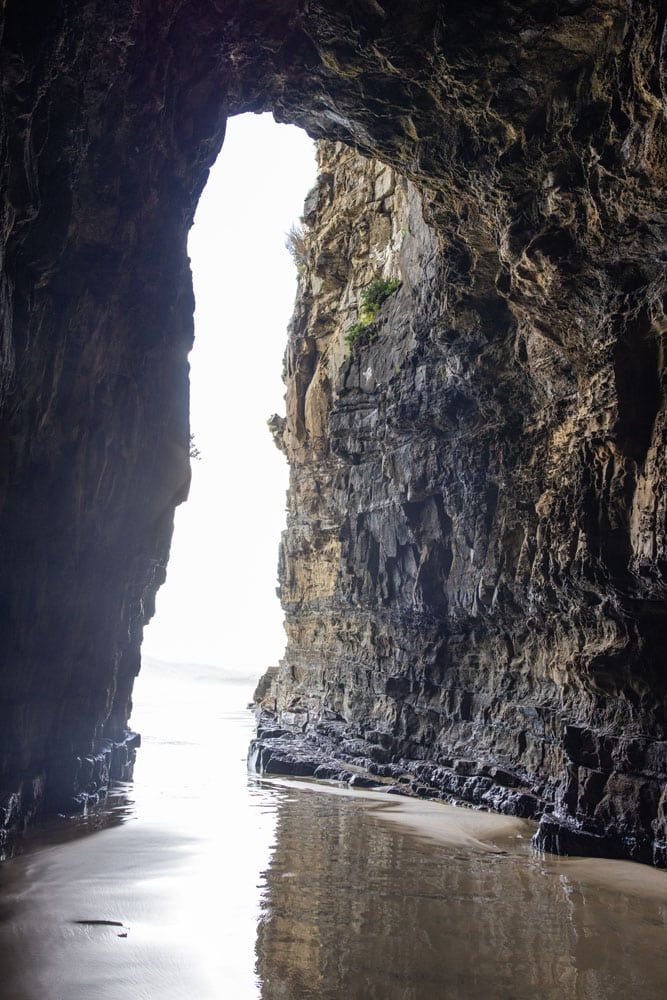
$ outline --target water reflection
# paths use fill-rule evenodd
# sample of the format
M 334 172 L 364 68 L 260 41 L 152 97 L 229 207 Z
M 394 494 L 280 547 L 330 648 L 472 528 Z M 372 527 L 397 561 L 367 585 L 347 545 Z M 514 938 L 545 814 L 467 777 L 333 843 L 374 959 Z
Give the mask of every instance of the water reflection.
M 118 794 L 108 809 L 72 823 L 55 822 L 29 837 L 24 854 L 0 866 L 0 999 L 7 1000 L 270 1000 L 311 998 L 345 1000 L 496 1000 L 657 998 L 667 994 L 665 943 L 667 875 L 638 866 L 604 862 L 538 860 L 529 853 L 529 829 L 521 823 L 427 804 L 335 794 L 295 784 L 281 786 L 247 777 L 244 759 L 254 720 L 245 709 L 251 688 L 222 682 L 217 673 L 156 669 L 149 665 L 139 680 L 137 726 L 145 734 L 134 785 Z
M 273 836 L 275 792 L 248 783 L 244 759 L 254 720 L 246 710 L 252 687 L 222 682 L 216 672 L 161 669 L 147 665 L 137 692 L 136 726 L 145 734 L 132 790 L 111 803 L 111 807 L 74 823 L 55 822 L 27 841 L 25 853 L 0 867 L 0 891 L 4 920 L 0 924 L 1 1000 L 234 1000 L 258 997 L 253 950 L 259 911 L 260 873 L 266 865 Z M 81 923 L 77 921 L 114 921 L 123 924 Z
M 419 837 L 399 824 L 386 822 L 377 808 L 362 801 L 302 790 L 280 801 L 274 847 L 257 935 L 257 966 L 264 998 L 364 998 L 382 1000 L 425 1000 L 431 998 L 494 998 L 509 1000 L 544 998 L 650 998 L 664 995 L 667 979 L 665 943 L 667 884 L 663 873 L 646 872 L 649 886 L 657 886 L 658 892 L 620 891 L 595 861 L 573 870 L 531 856 L 526 838 L 503 843 L 506 853 L 441 844 Z

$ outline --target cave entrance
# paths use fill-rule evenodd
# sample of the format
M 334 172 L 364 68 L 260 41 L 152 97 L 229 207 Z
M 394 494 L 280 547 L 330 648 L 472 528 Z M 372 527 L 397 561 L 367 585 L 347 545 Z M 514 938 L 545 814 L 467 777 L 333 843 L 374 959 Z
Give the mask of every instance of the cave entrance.
M 190 356 L 191 418 L 193 441 L 192 483 L 189 500 L 178 508 L 167 580 L 158 595 L 156 616 L 146 630 L 143 655 L 164 661 L 204 663 L 258 675 L 281 655 L 284 644 L 281 610 L 275 592 L 279 537 L 283 526 L 288 473 L 284 457 L 276 450 L 265 423 L 270 414 L 284 410 L 281 370 L 287 326 L 294 302 L 297 270 L 285 246 L 286 233 L 301 216 L 305 195 L 315 181 L 315 146 L 302 129 L 276 123 L 270 115 L 245 114 L 229 120 L 225 142 L 200 201 L 188 244 L 195 291 L 195 344 Z

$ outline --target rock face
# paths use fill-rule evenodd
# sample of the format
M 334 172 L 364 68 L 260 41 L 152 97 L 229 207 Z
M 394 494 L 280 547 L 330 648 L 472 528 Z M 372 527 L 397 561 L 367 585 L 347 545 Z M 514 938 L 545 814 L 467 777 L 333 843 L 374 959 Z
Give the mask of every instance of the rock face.
M 229 114 L 266 109 L 322 138 L 352 144 L 374 162 L 325 144 L 317 194 L 307 207 L 308 252 L 288 355 L 288 415 L 276 431 L 292 461 L 291 511 L 280 570 L 291 641 L 273 695 L 286 723 L 334 726 L 333 739 L 363 738 L 380 763 L 419 762 L 437 787 L 469 785 L 498 808 L 513 787 L 536 816 L 549 808 L 541 842 L 665 862 L 665 461 L 664 338 L 665 22 L 660 6 L 644 0 L 448 3 L 167 0 L 7 1 L 2 14 L 0 153 L 2 180 L 1 374 L 0 617 L 3 663 L 0 715 L 0 779 L 6 825 L 104 789 L 106 770 L 93 762 L 124 741 L 142 631 L 165 573 L 174 509 L 188 488 L 187 355 L 192 339 L 192 299 L 186 233 Z M 401 279 L 348 359 L 344 339 L 365 288 L 379 275 Z
M 284 662 L 261 701 L 287 730 L 262 732 L 253 752 L 259 769 L 350 779 L 359 764 L 378 780 L 397 782 L 419 794 L 440 794 L 542 820 L 537 842 L 548 849 L 617 855 L 665 864 L 665 682 L 660 680 L 660 600 L 644 559 L 653 522 L 646 508 L 662 504 L 663 418 L 652 409 L 640 470 L 636 448 L 640 383 L 657 406 L 658 356 L 646 328 L 632 347 L 609 349 L 609 310 L 599 331 L 587 327 L 587 350 L 598 350 L 596 371 L 584 355 L 579 373 L 560 346 L 509 311 L 513 301 L 477 301 L 451 270 L 451 247 L 433 223 L 433 202 L 383 163 L 321 143 L 319 183 L 306 202 L 300 285 L 286 359 L 287 419 L 272 426 L 291 466 L 288 527 L 281 549 L 280 580 L 289 640 Z M 383 278 L 402 282 L 352 344 L 347 345 L 366 289 Z M 632 430 L 621 430 L 626 379 L 634 379 Z

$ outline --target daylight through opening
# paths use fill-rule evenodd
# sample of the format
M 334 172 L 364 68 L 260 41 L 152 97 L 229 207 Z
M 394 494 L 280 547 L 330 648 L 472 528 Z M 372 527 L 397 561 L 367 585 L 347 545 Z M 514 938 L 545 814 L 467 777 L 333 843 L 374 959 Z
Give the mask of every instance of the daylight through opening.
M 201 457 L 194 459 L 189 501 L 177 510 L 167 581 L 158 594 L 156 617 L 146 630 L 143 657 L 182 663 L 196 662 L 220 666 L 229 672 L 257 676 L 280 657 L 284 643 L 281 609 L 275 592 L 279 537 L 284 524 L 288 469 L 284 458 L 274 446 L 265 422 L 271 414 L 284 412 L 281 367 L 296 285 L 296 267 L 285 245 L 286 234 L 302 213 L 304 199 L 315 178 L 314 144 L 300 128 L 276 124 L 270 115 L 245 115 L 229 120 L 225 142 L 202 196 L 189 241 L 195 296 L 195 343 L 191 356 L 191 424 L 194 446 Z

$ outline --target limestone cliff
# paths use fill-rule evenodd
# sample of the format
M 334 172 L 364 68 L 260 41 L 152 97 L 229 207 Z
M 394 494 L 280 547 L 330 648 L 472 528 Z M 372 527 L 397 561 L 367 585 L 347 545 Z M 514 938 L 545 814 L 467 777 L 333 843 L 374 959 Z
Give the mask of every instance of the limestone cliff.
M 165 575 L 175 506 L 188 490 L 188 368 L 193 302 L 185 240 L 208 169 L 221 147 L 227 115 L 263 109 L 383 162 L 361 170 L 330 146 L 310 220 L 309 251 L 289 357 L 290 407 L 283 440 L 293 460 L 292 507 L 281 572 L 291 640 L 280 686 L 281 705 L 340 715 L 331 724 L 362 733 L 385 768 L 397 754 L 443 769 L 438 781 L 502 805 L 515 784 L 525 812 L 555 806 L 542 842 L 562 846 L 575 822 L 590 829 L 589 846 L 665 861 L 665 438 L 664 375 L 665 16 L 651 0 L 481 0 L 477 3 L 383 0 L 6 0 L 0 11 L 0 444 L 3 459 L 0 492 L 0 827 L 15 828 L 31 816 L 103 793 L 110 775 L 132 758 L 126 728 L 142 633 Z M 381 274 L 402 279 L 346 361 L 344 336 L 366 284 Z M 357 182 L 371 200 L 368 220 L 352 197 Z M 348 185 L 347 208 L 336 222 L 335 195 Z

